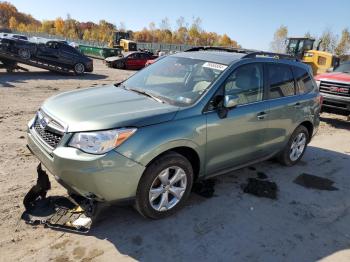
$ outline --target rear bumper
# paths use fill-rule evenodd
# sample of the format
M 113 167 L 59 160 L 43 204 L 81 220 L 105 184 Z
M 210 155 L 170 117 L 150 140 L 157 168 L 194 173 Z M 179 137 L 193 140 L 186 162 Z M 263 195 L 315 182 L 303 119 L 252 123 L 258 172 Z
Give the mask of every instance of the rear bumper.
M 350 111 L 350 97 L 347 97 L 329 94 L 325 93 L 321 93 L 323 97 L 323 102 L 322 106 L 325 107 L 334 108 L 343 110 L 348 111 Z
M 28 146 L 31 151 L 55 178 L 58 182 L 68 190 L 89 198 L 93 198 L 98 201 L 119 201 L 135 197 L 138 183 L 143 173 L 145 167 L 127 158 L 113 150 L 103 155 L 91 155 L 71 147 L 59 146 L 51 152 L 47 151 L 41 141 L 36 138 L 37 134 L 29 129 L 27 134 Z

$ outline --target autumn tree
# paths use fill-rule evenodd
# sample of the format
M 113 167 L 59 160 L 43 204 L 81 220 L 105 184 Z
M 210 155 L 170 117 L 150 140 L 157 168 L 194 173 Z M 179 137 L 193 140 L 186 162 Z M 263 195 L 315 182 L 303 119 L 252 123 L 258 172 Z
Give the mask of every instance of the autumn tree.
M 276 30 L 276 31 L 274 34 L 273 40 L 270 45 L 270 47 L 271 51 L 279 53 L 284 53 L 286 48 L 286 42 L 288 33 L 288 29 L 286 26 L 282 25 Z
M 18 23 L 15 17 L 12 16 L 9 20 L 9 28 L 12 30 L 16 30 L 18 26 Z
M 64 20 L 60 17 L 58 17 L 58 19 L 57 17 L 54 23 L 55 31 L 55 33 L 58 35 L 62 35 L 63 37 L 64 33 L 64 28 L 65 24 Z
M 320 46 L 321 50 L 332 53 L 334 53 L 335 49 L 337 45 L 337 36 L 329 29 L 325 29 L 319 39 L 320 43 Z
M 339 56 L 345 55 L 349 50 L 350 48 L 350 33 L 348 28 L 344 28 L 346 29 L 343 29 L 340 40 L 335 49 L 335 54 Z

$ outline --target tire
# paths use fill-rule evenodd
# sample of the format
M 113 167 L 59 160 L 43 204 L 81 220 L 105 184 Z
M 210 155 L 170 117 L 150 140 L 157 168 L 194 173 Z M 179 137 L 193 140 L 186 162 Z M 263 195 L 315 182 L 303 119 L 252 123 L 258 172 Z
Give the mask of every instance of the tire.
M 308 131 L 307 128 L 301 125 L 296 128 L 290 138 L 287 144 L 281 153 L 279 154 L 278 159 L 280 163 L 286 166 L 292 166 L 299 162 L 300 160 L 303 156 L 306 150 L 308 141 L 310 136 Z
M 27 48 L 20 48 L 18 51 L 18 55 L 23 59 L 27 60 L 30 59 L 31 55 L 31 53 L 29 49 Z
M 118 69 L 125 69 L 125 65 L 124 62 L 120 61 L 116 62 L 115 68 L 116 67 Z
M 77 75 L 81 75 L 84 74 L 85 70 L 85 67 L 83 63 L 79 63 L 75 64 L 73 69 L 75 74 Z
M 183 207 L 186 200 L 190 194 L 193 182 L 193 170 L 189 161 L 183 156 L 175 152 L 168 152 L 158 158 L 147 167 L 139 182 L 136 194 L 135 206 L 138 212 L 145 217 L 155 219 L 163 218 L 173 214 Z M 151 188 L 153 192 L 153 198 L 151 195 Z M 175 197 L 174 191 L 179 196 Z M 172 181 L 175 177 L 176 174 L 177 179 Z

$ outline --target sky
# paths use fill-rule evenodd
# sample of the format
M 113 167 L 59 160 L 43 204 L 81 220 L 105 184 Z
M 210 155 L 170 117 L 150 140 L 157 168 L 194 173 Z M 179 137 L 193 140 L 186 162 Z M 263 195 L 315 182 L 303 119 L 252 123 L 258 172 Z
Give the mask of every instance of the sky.
M 330 29 L 334 34 L 339 35 L 343 29 L 350 26 L 350 0 L 295 0 L 291 1 L 275 0 L 218 0 L 214 1 L 200 0 L 175 0 L 171 1 L 149 0 L 144 1 L 90 0 L 37 0 L 33 1 L 23 0 L 6 0 L 15 5 L 20 12 L 29 13 L 35 18 L 41 20 L 59 17 L 65 18 L 68 13 L 76 20 L 97 22 L 102 19 L 106 20 L 118 26 L 122 20 L 128 30 L 140 30 L 153 22 L 158 26 L 163 18 L 168 17 L 172 28 L 176 29 L 176 19 L 181 16 L 190 24 L 194 17 L 200 17 L 202 21 L 202 28 L 207 31 L 213 31 L 220 34 L 226 33 L 243 47 L 264 50 L 268 50 L 274 33 L 279 26 L 284 25 L 288 27 L 289 36 L 302 36 L 307 32 L 319 37 L 325 29 Z

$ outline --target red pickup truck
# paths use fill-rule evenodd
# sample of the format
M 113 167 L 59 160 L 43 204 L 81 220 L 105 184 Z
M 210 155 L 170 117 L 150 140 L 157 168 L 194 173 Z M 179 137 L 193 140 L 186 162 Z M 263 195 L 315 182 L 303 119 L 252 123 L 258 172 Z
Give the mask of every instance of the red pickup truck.
M 316 76 L 315 79 L 319 86 L 320 92 L 323 97 L 323 106 L 333 108 L 340 109 L 346 111 L 350 114 L 350 61 L 348 61 L 339 65 L 333 72 L 321 74 Z

